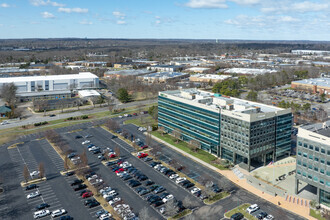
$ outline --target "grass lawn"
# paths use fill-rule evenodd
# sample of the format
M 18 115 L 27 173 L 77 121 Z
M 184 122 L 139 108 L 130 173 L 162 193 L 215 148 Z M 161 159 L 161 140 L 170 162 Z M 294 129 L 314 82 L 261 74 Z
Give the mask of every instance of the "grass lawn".
M 170 218 L 168 219 L 172 220 L 179 219 L 189 214 L 191 214 L 192 211 L 189 209 L 185 209 L 185 210 L 177 214 Z
M 138 118 L 127 120 L 123 123 L 125 124 L 135 124 L 137 126 L 146 127 L 144 126 L 150 125 L 157 124 L 157 121 L 153 119 L 149 114 L 147 117 L 142 117 L 142 122 L 141 119 L 141 118 L 138 117 Z
M 256 220 L 258 219 L 248 213 L 247 214 L 246 209 L 251 205 L 247 203 L 244 204 L 243 204 L 225 213 L 225 217 L 229 218 L 234 214 L 238 212 L 242 213 L 246 219 L 251 220 Z
M 212 197 L 209 198 L 204 201 L 207 205 L 208 203 L 209 205 L 214 203 L 224 198 L 225 198 L 230 195 L 230 193 L 226 191 L 223 192 L 219 193 L 218 193 Z
M 310 216 L 311 216 L 319 220 L 326 220 L 326 218 L 322 217 L 320 211 L 318 210 L 310 209 Z
M 156 96 L 155 93 L 150 92 L 149 91 L 147 95 L 146 92 L 137 92 L 133 94 L 132 93 L 132 98 L 135 102 L 136 101 L 146 100 L 148 96 L 149 100 L 151 98 L 156 98 L 158 94 Z
M 196 152 L 192 151 L 188 146 L 188 143 L 181 141 L 178 144 L 176 141 L 173 137 L 165 133 L 163 137 L 158 131 L 152 131 L 151 134 L 176 147 L 206 162 L 215 167 L 222 170 L 224 170 L 228 169 L 223 166 L 216 164 L 210 162 L 218 159 L 217 157 L 203 150 L 199 150 Z

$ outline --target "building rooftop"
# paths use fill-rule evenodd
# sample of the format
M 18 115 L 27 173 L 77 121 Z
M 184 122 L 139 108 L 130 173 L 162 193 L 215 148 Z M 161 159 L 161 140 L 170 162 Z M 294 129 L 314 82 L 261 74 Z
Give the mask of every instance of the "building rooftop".
M 300 128 L 317 133 L 327 137 L 330 137 L 330 121 L 326 121 L 326 122 L 314 124 L 302 126 Z
M 58 95 L 71 94 L 71 91 L 69 90 L 53 90 L 55 91 L 50 91 L 30 92 L 18 93 L 17 96 L 20 97 L 24 97 L 39 96 L 54 95 Z
M 188 100 L 193 103 L 203 104 L 209 108 L 214 110 L 218 109 L 224 109 L 229 110 L 233 112 L 246 113 L 244 114 L 262 113 L 275 112 L 280 111 L 284 109 L 273 106 L 266 105 L 241 99 L 231 97 L 209 92 L 207 92 L 193 88 L 190 89 L 160 92 L 166 94 L 167 94 Z
M 179 72 L 158 72 L 154 73 L 151 73 L 144 76 L 142 77 L 147 78 L 171 78 L 185 75 L 189 75 L 190 74 Z
M 74 79 L 78 79 L 95 78 L 99 78 L 94 74 L 93 74 L 90 72 L 80 72 L 79 74 L 75 74 L 57 75 L 52 75 L 36 76 L 32 76 L 14 77 L 10 77 L 0 78 L 0 83 L 4 83 L 21 82 L 34 81 L 53 80 L 57 80 Z
M 150 71 L 146 69 L 130 69 L 128 70 L 111 71 L 104 72 L 106 73 L 103 74 L 108 75 L 115 75 L 128 76 L 141 75 L 151 73 L 155 71 Z
M 185 70 L 186 71 L 205 71 L 210 70 L 210 68 L 200 67 L 192 67 Z
M 269 69 L 264 69 L 248 68 L 230 68 L 232 69 L 227 69 L 223 72 L 232 74 L 234 73 L 239 74 L 258 75 L 269 73 L 273 73 L 278 71 L 277 70 Z
M 330 87 L 330 78 L 311 78 L 309 79 L 300 80 L 296 81 L 293 81 L 293 83 L 297 83 L 309 85 L 314 85 L 319 86 Z
M 195 74 L 197 75 L 193 75 L 190 77 L 194 77 L 202 79 L 209 79 L 220 80 L 224 80 L 232 77 L 230 76 L 232 75 L 225 75 L 209 74 Z

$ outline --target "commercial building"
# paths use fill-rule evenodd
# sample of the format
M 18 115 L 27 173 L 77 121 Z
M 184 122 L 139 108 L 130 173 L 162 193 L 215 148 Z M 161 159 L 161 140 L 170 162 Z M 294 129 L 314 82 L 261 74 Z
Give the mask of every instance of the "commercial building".
M 89 72 L 82 72 L 78 74 L 58 75 L 32 76 L 22 77 L 12 77 L 0 78 L 0 88 L 5 84 L 14 83 L 17 88 L 17 94 L 24 93 L 36 92 L 47 91 L 53 91 L 74 89 L 95 88 L 99 88 L 99 78 L 95 75 Z
M 277 70 L 269 69 L 265 69 L 247 68 L 230 68 L 225 70 L 224 73 L 231 74 L 251 75 L 262 75 L 268 73 L 273 73 L 277 72 Z
M 291 53 L 297 55 L 326 55 L 330 54 L 330 51 L 313 50 L 312 50 L 292 50 Z
M 150 66 L 146 68 L 149 70 L 161 72 L 172 72 L 181 71 L 183 68 L 183 66 L 167 65 L 153 65 L 155 66 Z
M 129 69 L 127 70 L 109 71 L 108 71 L 104 73 L 104 77 L 109 78 L 115 78 L 131 76 L 139 76 L 149 74 L 153 72 L 155 72 L 145 69 Z
M 163 127 L 166 131 L 171 133 L 175 130 L 180 133 L 181 139 L 188 142 L 193 140 L 198 143 L 200 148 L 213 154 L 221 158 L 229 160 L 236 164 L 241 163 L 243 167 L 250 171 L 251 167 L 277 160 L 290 154 L 291 148 L 291 140 L 292 116 L 291 109 L 284 109 L 276 107 L 248 101 L 194 89 L 188 89 L 186 90 L 181 90 L 160 92 L 158 99 L 158 126 Z
M 312 79 L 307 79 L 296 81 L 292 81 L 291 84 L 291 88 L 302 91 L 304 91 L 312 93 L 318 93 L 322 94 L 324 93 L 329 95 L 330 93 L 330 78 L 310 78 Z
M 99 93 L 95 90 L 82 90 L 78 91 L 79 98 L 80 97 L 84 99 L 87 99 L 96 97 L 100 97 L 100 93 Z
M 138 77 L 144 81 L 151 83 L 155 82 L 159 82 L 163 83 L 168 81 L 171 80 L 176 80 L 180 79 L 187 78 L 189 77 L 189 73 L 175 72 L 155 72 L 157 73 L 153 73 Z
M 222 81 L 226 79 L 228 79 L 232 77 L 229 75 L 224 75 L 208 74 L 197 74 L 195 75 L 191 75 L 189 78 L 190 81 L 195 82 L 210 82 L 210 81 L 214 83 Z
M 199 67 L 192 67 L 184 70 L 186 71 L 184 72 L 197 73 L 201 73 L 201 74 L 205 73 L 209 73 L 211 72 L 211 68 Z
M 305 182 L 317 188 L 317 199 L 320 204 L 326 206 L 329 210 L 330 206 L 330 121 L 328 121 L 323 123 L 308 125 L 298 128 L 297 141 L 297 155 L 296 176 L 296 180 L 295 189 L 296 195 L 299 191 L 299 181 Z

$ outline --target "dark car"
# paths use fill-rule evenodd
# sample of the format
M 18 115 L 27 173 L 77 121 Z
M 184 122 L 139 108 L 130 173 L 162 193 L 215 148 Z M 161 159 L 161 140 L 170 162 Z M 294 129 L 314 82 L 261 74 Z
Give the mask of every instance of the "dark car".
M 80 135 L 77 135 L 76 134 L 75 139 L 77 139 L 84 138 Z
M 84 202 L 85 206 L 86 206 L 91 203 L 93 202 L 97 202 L 96 201 L 93 197 L 93 199 L 89 199 Z
M 155 165 L 160 164 L 160 162 L 155 162 L 155 161 L 149 164 L 151 167 L 157 166 Z
M 188 189 L 189 188 L 193 187 L 195 184 L 190 182 L 191 183 L 184 184 L 183 187 Z
M 89 208 L 92 208 L 97 206 L 101 204 L 99 202 L 95 201 L 96 202 L 92 202 L 87 205 Z
M 151 191 L 149 189 L 145 189 L 145 190 L 140 191 L 138 194 L 142 196 L 149 193 Z
M 244 215 L 242 213 L 238 212 L 238 213 L 233 214 L 230 219 L 231 220 L 240 220 L 244 218 Z
M 132 184 L 129 185 L 132 187 L 136 187 L 141 185 L 141 183 L 137 181 Z
M 265 218 L 268 214 L 266 212 L 262 211 L 261 211 L 257 216 L 258 219 L 261 220 Z
M 36 211 L 44 209 L 50 206 L 48 205 L 50 204 L 44 203 L 41 204 L 37 206 L 36 207 L 35 209 Z
M 105 164 L 108 166 L 113 166 L 111 165 L 117 164 L 113 161 L 110 161 Z
M 119 159 L 115 161 L 117 162 L 116 163 L 119 165 L 123 163 L 125 161 L 123 159 Z
M 153 196 L 149 199 L 147 201 L 151 204 L 155 202 L 159 201 L 162 199 L 158 196 L 155 195 Z
M 79 185 L 73 189 L 75 190 L 73 191 L 78 191 L 86 188 L 87 186 L 85 184 L 81 184 Z
M 164 194 L 163 192 L 160 196 L 161 199 L 165 198 L 167 196 L 171 194 L 166 192 Z
M 101 153 L 101 150 L 100 149 L 97 149 L 92 151 L 94 153 L 92 154 L 97 154 Z
M 75 172 L 74 171 L 70 171 L 65 174 L 67 176 L 71 176 L 75 174 Z
M 69 154 L 66 156 L 70 159 L 76 156 L 76 153 L 75 154 L 74 152 Z
M 93 171 L 89 172 L 89 173 L 85 175 L 86 180 L 87 179 L 93 176 L 94 175 L 95 175 L 97 174 Z
M 190 181 L 189 180 L 185 180 L 183 181 L 180 183 L 178 183 L 182 186 L 188 183 L 190 183 Z
M 155 207 L 159 207 L 159 206 L 164 204 L 164 202 L 160 200 L 161 201 L 157 201 L 151 204 Z
M 55 117 L 56 115 L 55 114 L 51 114 L 51 115 L 48 116 L 50 117 Z
M 219 188 L 217 184 L 213 184 L 212 187 L 212 191 L 216 193 L 218 193 L 222 191 L 223 190 Z
M 154 184 L 154 182 L 150 180 L 147 181 L 143 183 L 145 184 L 143 185 L 148 186 Z
M 141 181 L 144 181 L 148 179 L 148 177 L 144 175 L 142 175 L 137 178 L 137 179 Z
M 77 179 L 75 180 L 71 183 L 71 186 L 77 185 L 82 183 L 84 181 L 80 179 Z
M 144 200 L 145 200 L 149 201 L 151 198 L 157 196 L 153 194 L 150 194 L 146 196 L 145 195 Z
M 60 220 L 73 220 L 73 217 L 66 215 L 68 216 L 64 216 L 60 217 Z
M 31 184 L 31 185 L 26 186 L 25 190 L 29 190 L 34 189 L 39 187 L 35 184 Z
M 138 193 L 141 191 L 147 189 L 144 187 L 139 187 L 134 190 Z
M 126 180 L 132 179 L 132 176 L 128 175 L 123 175 L 125 176 L 121 179 Z
M 158 185 L 153 185 L 149 187 L 151 191 L 153 191 L 160 186 Z
M 154 190 L 154 194 L 155 192 L 157 194 L 162 192 L 166 190 L 163 186 L 161 186 L 157 188 Z
M 147 157 L 143 159 L 146 163 L 147 162 L 153 160 L 153 158 L 149 157 Z
M 113 139 L 114 139 L 118 137 L 119 136 L 114 135 L 110 138 Z

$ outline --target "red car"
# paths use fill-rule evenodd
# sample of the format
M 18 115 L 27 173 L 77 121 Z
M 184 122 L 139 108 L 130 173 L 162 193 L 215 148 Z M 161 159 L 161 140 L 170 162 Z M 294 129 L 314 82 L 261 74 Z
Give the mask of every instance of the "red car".
M 124 169 L 122 168 L 119 169 L 114 172 L 119 173 L 124 171 Z
M 87 198 L 93 196 L 93 193 L 91 192 L 87 192 L 83 194 L 82 197 L 83 198 Z
M 142 149 L 148 148 L 148 145 L 145 145 L 141 146 L 141 150 Z
M 133 116 L 137 116 L 137 113 L 133 113 Z
M 117 156 L 114 154 L 109 154 L 110 159 L 111 158 L 115 158 Z
M 148 154 L 146 153 L 140 153 L 142 154 L 138 154 L 138 158 L 143 158 L 148 156 Z

